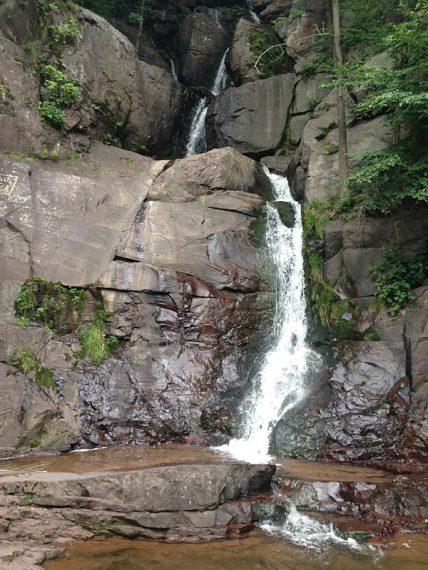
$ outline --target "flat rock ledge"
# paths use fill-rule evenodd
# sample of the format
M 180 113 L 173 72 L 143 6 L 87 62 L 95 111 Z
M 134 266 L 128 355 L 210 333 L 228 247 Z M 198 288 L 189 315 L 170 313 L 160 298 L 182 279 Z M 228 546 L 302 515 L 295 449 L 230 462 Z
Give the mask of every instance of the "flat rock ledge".
M 172 465 L 121 472 L 72 473 L 9 471 L 0 471 L 0 569 L 17 570 L 36 570 L 46 560 L 60 555 L 62 551 L 55 546 L 59 543 L 88 539 L 97 535 L 176 541 L 213 540 L 239 536 L 252 529 L 254 518 L 252 502 L 240 501 L 241 497 L 268 490 L 275 471 L 275 465 L 251 465 L 237 462 L 227 463 L 206 463 Z

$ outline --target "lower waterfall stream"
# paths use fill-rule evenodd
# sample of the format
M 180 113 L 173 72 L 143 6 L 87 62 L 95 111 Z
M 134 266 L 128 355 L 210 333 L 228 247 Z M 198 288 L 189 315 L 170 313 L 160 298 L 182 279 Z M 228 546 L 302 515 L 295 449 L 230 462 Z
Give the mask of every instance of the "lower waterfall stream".
M 305 397 L 305 378 L 309 371 L 316 368 L 319 357 L 310 347 L 307 341 L 307 326 L 304 271 L 302 214 L 300 204 L 292 197 L 287 179 L 264 169 L 272 184 L 273 201 L 267 204 L 266 222 L 266 245 L 267 255 L 274 267 L 273 286 L 276 292 L 275 312 L 272 330 L 271 347 L 265 356 L 260 369 L 253 380 L 253 387 L 241 406 L 244 418 L 243 435 L 218 448 L 237 459 L 255 463 L 262 463 L 275 459 L 269 454 L 270 440 L 275 425 L 282 416 Z M 332 525 L 322 523 L 300 513 L 293 504 L 288 503 L 286 521 L 280 525 L 267 521 L 260 527 L 268 532 L 282 536 L 296 544 L 316 549 L 329 542 L 355 549 L 361 549 L 359 543 L 352 539 L 343 539 L 335 531 Z M 285 216 L 280 215 L 284 207 L 286 211 Z

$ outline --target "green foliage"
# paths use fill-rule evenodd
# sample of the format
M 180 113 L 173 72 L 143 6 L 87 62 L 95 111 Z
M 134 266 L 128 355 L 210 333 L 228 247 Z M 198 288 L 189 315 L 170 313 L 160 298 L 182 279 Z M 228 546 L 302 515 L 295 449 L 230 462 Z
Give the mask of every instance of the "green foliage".
M 393 68 L 368 67 L 358 62 L 347 64 L 342 70 L 343 81 L 332 82 L 337 85 L 342 82 L 349 90 L 359 93 L 361 99 L 353 109 L 356 119 L 369 119 L 385 113 L 391 126 L 391 131 L 397 143 L 385 150 L 353 157 L 353 167 L 348 182 L 350 195 L 343 205 L 343 211 L 350 217 L 361 215 L 386 215 L 392 212 L 406 200 L 428 203 L 428 57 L 428 0 L 405 0 L 388 2 L 388 18 L 370 19 L 366 14 L 377 12 L 382 16 L 384 0 L 375 1 L 351 0 L 349 10 L 361 10 L 361 15 L 370 30 L 377 35 L 375 44 L 378 51 L 385 50 L 394 62 Z
M 268 27 L 258 27 L 250 30 L 250 50 L 258 57 L 269 48 L 277 44 L 278 44 L 278 38 L 272 29 Z M 264 54 L 258 64 L 258 68 L 264 77 L 269 77 L 281 73 L 284 69 L 284 47 L 275 47 Z
M 56 66 L 53 64 L 48 64 L 43 66 L 41 72 L 43 83 L 44 98 L 49 101 L 53 101 L 60 107 L 69 107 L 76 103 L 81 91 L 79 85 Z
M 305 238 L 308 242 L 315 240 L 319 240 L 323 238 L 324 229 L 327 223 L 338 216 L 340 205 L 340 199 L 335 196 L 325 200 L 314 200 L 304 206 L 303 226 Z
M 111 350 L 118 346 L 119 342 L 115 335 L 106 336 L 104 331 L 105 327 L 105 323 L 110 314 L 106 312 L 100 303 L 96 309 L 95 319 L 91 323 L 85 324 L 80 326 L 78 332 L 83 354 L 87 356 L 91 364 L 98 365 L 111 355 Z
M 15 302 L 15 311 L 20 323 L 25 326 L 34 321 L 44 326 L 51 331 L 55 331 L 58 329 L 60 317 L 69 302 L 80 315 L 83 310 L 86 291 L 84 289 L 68 288 L 57 282 L 50 282 L 40 278 L 32 278 L 24 283 L 19 293 Z
M 48 124 L 54 128 L 59 129 L 63 127 L 65 123 L 66 119 L 64 112 L 58 107 L 55 103 L 47 101 L 40 102 L 39 108 L 40 118 Z
M 22 373 L 27 374 L 31 372 L 35 372 L 34 383 L 41 387 L 49 389 L 53 388 L 54 384 L 54 375 L 52 370 L 42 367 L 38 356 L 31 351 L 27 346 L 22 348 L 13 350 L 12 357 L 15 362 L 17 367 Z
M 60 53 L 63 47 L 68 44 L 75 44 L 77 40 L 79 29 L 77 20 L 73 15 L 65 22 L 48 26 L 48 32 L 50 40 L 50 48 L 56 53 Z
M 64 126 L 66 119 L 63 109 L 70 107 L 75 104 L 80 96 L 81 92 L 80 86 L 73 80 L 69 77 L 54 64 L 47 64 L 42 67 L 41 72 L 43 101 L 39 104 L 39 112 L 42 119 L 47 123 L 53 127 L 59 129 Z
M 360 215 L 369 215 L 382 216 L 391 214 L 399 207 L 402 202 L 409 199 L 423 203 L 428 203 L 428 149 L 422 140 L 419 146 L 415 146 L 415 140 L 405 140 L 382 151 L 367 153 L 358 156 L 358 166 L 353 169 L 348 179 L 349 194 L 342 201 L 340 209 L 346 219 L 354 218 Z
M 416 255 L 404 257 L 402 248 L 398 246 L 389 246 L 384 249 L 384 255 L 381 262 L 371 269 L 370 274 L 374 281 L 377 291 L 377 296 L 385 305 L 390 315 L 394 317 L 404 312 L 406 306 L 413 301 L 412 289 L 422 284 L 428 273 L 428 250 L 420 255 Z
M 333 302 L 336 300 L 336 296 L 332 287 L 323 277 L 323 257 L 318 251 L 309 251 L 307 256 L 309 268 L 308 276 L 310 285 L 312 305 L 322 324 L 330 329 L 331 325 L 331 311 Z

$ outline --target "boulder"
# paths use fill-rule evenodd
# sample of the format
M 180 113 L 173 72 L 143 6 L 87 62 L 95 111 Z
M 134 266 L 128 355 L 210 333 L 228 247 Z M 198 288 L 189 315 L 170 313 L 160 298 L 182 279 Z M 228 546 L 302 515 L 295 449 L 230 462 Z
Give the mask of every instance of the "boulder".
M 276 32 L 287 43 L 287 53 L 295 60 L 325 49 L 320 40 L 316 35 L 317 28 L 321 29 L 328 24 L 328 10 L 329 8 L 327 0 L 293 0 L 288 18 L 280 18 L 275 25 Z M 288 11 L 290 2 L 287 2 L 286 11 Z
M 260 14 L 260 18 L 262 22 L 273 22 L 279 18 L 287 18 L 289 15 L 293 4 L 293 0 L 273 0 L 267 4 L 267 5 Z
M 179 31 L 178 37 L 179 55 L 180 59 L 179 74 L 180 80 L 186 85 L 194 87 L 204 87 L 211 90 L 219 64 L 228 44 L 228 34 L 210 18 L 202 13 L 196 12 L 186 18 Z
M 236 462 L 222 463 L 210 462 L 161 466 L 129 471 L 86 473 L 25 472 L 3 471 L 0 476 L 0 523 L 4 526 L 7 520 L 7 537 L 9 541 L 21 540 L 41 544 L 82 539 L 101 534 L 133 538 L 143 537 L 161 540 L 206 540 L 222 538 L 252 529 L 254 517 L 251 503 L 239 500 L 242 496 L 269 489 L 271 479 L 275 471 L 275 465 L 250 465 Z
M 251 49 L 250 39 L 252 32 L 257 29 L 257 25 L 242 17 L 235 28 L 232 45 L 229 57 L 229 63 L 233 79 L 236 86 L 252 81 L 260 80 L 260 75 L 254 67 L 257 57 Z
M 248 83 L 236 88 L 229 88 L 212 102 L 208 110 L 207 123 L 207 142 L 210 147 L 218 147 L 231 146 L 244 154 L 248 154 L 252 156 L 263 156 L 276 149 L 280 144 L 286 125 L 289 109 L 293 95 L 295 80 L 294 74 L 286 74 Z
M 328 83 L 330 79 L 330 75 L 323 73 L 318 73 L 313 76 L 308 78 L 302 78 L 297 82 L 295 90 L 295 97 L 293 109 L 293 114 L 300 114 L 309 112 L 314 110 L 317 105 L 327 96 L 330 91 L 330 88 L 323 86 Z
M 68 74 L 80 84 L 93 108 L 88 119 L 83 109 L 78 110 L 80 117 L 78 121 L 80 128 L 89 128 L 95 110 L 98 123 L 105 121 L 107 128 L 116 129 L 116 125 L 121 124 L 120 135 L 123 144 L 130 148 L 159 150 L 169 145 L 179 113 L 181 89 L 179 85 L 168 72 L 158 67 L 139 61 L 134 47 L 128 39 L 102 18 L 84 9 L 79 9 L 77 13 L 80 24 L 79 40 L 75 46 L 68 46 L 61 55 L 61 60 Z

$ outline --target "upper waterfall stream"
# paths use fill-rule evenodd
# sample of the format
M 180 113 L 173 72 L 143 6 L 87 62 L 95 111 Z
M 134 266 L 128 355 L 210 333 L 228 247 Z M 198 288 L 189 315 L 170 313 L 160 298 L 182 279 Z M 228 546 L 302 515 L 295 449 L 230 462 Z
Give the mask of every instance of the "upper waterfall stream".
M 242 437 L 230 440 L 229 444 L 218 448 L 231 454 L 236 458 L 256 463 L 270 460 L 269 447 L 272 430 L 283 414 L 303 399 L 305 392 L 305 378 L 309 364 L 315 357 L 306 340 L 307 332 L 306 307 L 304 285 L 303 236 L 301 208 L 291 195 L 287 179 L 278 175 L 272 174 L 266 169 L 273 187 L 274 201 L 267 204 L 266 246 L 268 255 L 274 265 L 276 289 L 276 303 L 271 345 L 255 378 L 252 391 L 243 403 L 242 408 L 245 412 Z M 294 224 L 291 228 L 284 224 L 278 211 L 282 203 L 289 203 L 294 213 Z
M 205 129 L 205 121 L 208 109 L 209 99 L 205 97 L 199 101 L 194 110 L 190 128 L 188 141 L 186 147 L 186 157 L 195 154 L 201 153 L 206 151 Z M 229 47 L 223 55 L 216 73 L 211 90 L 212 95 L 217 96 L 225 89 L 227 76 L 226 63 L 226 59 L 229 49 Z

